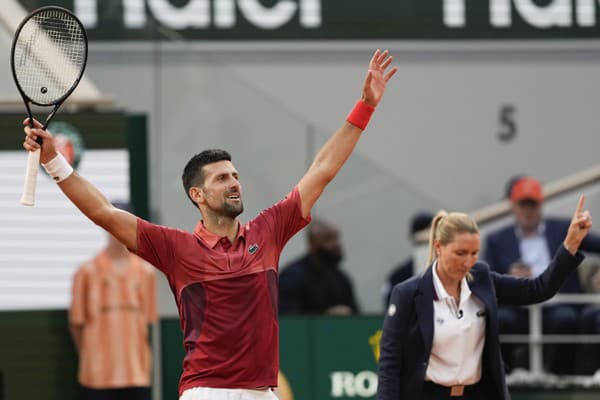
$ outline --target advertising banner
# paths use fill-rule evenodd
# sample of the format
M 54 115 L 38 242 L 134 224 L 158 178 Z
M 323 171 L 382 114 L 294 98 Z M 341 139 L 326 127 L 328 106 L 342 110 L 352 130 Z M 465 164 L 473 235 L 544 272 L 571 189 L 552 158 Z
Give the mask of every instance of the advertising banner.
M 450 0 L 264 0 L 20 0 L 28 10 L 44 5 L 61 5 L 74 11 L 82 20 L 92 40 L 265 40 L 411 40 L 544 39 L 578 39 L 599 37 L 600 2 L 596 0 L 484 0 L 480 1 Z

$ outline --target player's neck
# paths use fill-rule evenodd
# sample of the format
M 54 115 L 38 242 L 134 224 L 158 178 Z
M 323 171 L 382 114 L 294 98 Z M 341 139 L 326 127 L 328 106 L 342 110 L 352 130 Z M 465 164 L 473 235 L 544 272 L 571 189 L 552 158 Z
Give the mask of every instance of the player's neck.
M 237 218 L 232 218 L 221 216 L 215 216 L 213 215 L 203 219 L 203 223 L 205 228 L 209 231 L 221 237 L 226 237 L 233 243 L 238 233 L 239 226 L 239 222 Z

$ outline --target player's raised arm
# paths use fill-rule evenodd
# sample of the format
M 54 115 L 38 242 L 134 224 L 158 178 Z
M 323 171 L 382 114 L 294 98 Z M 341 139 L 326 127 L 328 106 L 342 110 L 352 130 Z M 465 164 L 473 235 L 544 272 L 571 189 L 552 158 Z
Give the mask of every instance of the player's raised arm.
M 103 228 L 117 238 L 131 250 L 137 250 L 137 219 L 134 215 L 114 207 L 96 187 L 76 173 L 63 156 L 56 151 L 53 136 L 46 130 L 42 130 L 42 124 L 34 120 L 34 127 L 30 129 L 27 118 L 24 122 L 25 140 L 23 146 L 27 151 L 34 151 L 41 148 L 40 161 L 50 176 L 58 185 L 64 193 L 80 211 L 96 224 Z M 41 145 L 36 142 L 39 137 L 43 140 Z
M 305 218 L 310 212 L 314 204 L 322 193 L 325 187 L 337 174 L 352 152 L 362 132 L 366 127 L 371 116 L 383 96 L 387 83 L 397 71 L 397 66 L 389 69 L 392 59 L 387 50 L 382 52 L 378 49 L 374 54 L 370 62 L 362 93 L 362 98 L 357 103 L 344 124 L 324 145 L 317 154 L 311 166 L 297 185 L 302 202 L 302 213 Z

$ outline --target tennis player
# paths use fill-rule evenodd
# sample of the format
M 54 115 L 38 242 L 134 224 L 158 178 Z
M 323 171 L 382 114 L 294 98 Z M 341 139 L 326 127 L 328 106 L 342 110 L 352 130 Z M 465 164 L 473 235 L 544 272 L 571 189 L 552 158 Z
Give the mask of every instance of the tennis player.
M 397 71 L 397 67 L 389 68 L 393 58 L 386 52 L 377 50 L 371 59 L 360 99 L 343 125 L 321 148 L 307 172 L 285 198 L 262 212 L 248 223 L 242 224 L 238 218 L 243 210 L 242 186 L 229 154 L 222 150 L 208 150 L 195 155 L 185 166 L 182 178 L 186 194 L 200 212 L 202 218 L 192 233 L 153 224 L 112 206 L 96 187 L 76 173 L 55 149 L 53 137 L 36 122 L 35 129 L 25 128 L 26 138 L 23 146 L 30 152 L 40 147 L 35 140 L 42 137 L 41 160 L 43 166 L 70 200 L 89 218 L 117 238 L 131 250 L 155 266 L 167 276 L 178 306 L 186 353 L 179 388 L 180 400 L 275 399 L 272 388 L 276 387 L 279 363 L 278 322 L 278 263 L 281 251 L 288 240 L 309 222 L 312 207 L 350 155 L 384 93 L 387 83 Z

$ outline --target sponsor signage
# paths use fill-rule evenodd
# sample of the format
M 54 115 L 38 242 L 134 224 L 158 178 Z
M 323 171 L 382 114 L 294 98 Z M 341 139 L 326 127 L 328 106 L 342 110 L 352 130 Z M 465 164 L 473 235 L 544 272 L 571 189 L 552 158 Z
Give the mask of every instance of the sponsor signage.
M 576 39 L 600 37 L 600 0 L 484 0 L 478 1 L 454 0 L 183 0 L 20 0 L 30 10 L 39 6 L 52 4 L 61 5 L 74 11 L 82 19 L 91 40 L 310 40 L 315 39 L 330 40 L 405 39 L 409 40 L 448 39 Z

